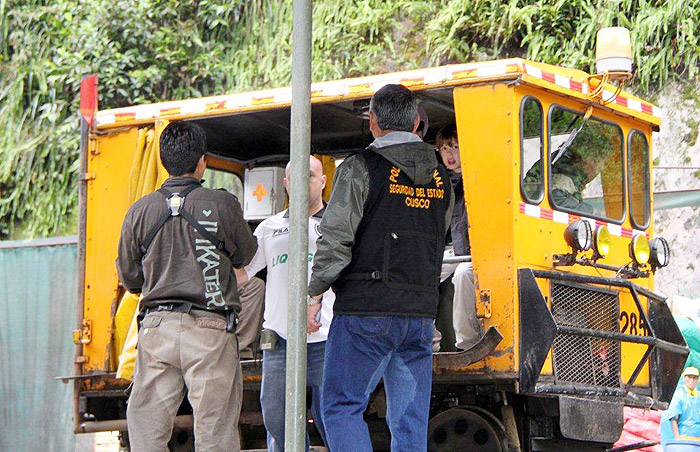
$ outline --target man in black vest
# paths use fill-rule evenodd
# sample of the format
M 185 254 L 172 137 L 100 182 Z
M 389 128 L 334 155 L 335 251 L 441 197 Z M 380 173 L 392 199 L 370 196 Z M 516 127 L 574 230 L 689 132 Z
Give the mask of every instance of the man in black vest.
M 334 314 L 326 346 L 322 403 L 322 411 L 330 451 L 337 452 L 372 451 L 368 428 L 362 417 L 370 395 L 383 377 L 387 400 L 387 421 L 392 434 L 392 450 L 426 450 L 432 375 L 432 343 L 445 235 L 452 209 L 451 189 L 447 170 L 437 162 L 432 146 L 423 142 L 415 133 L 419 124 L 417 102 L 412 92 L 401 85 L 386 85 L 374 94 L 370 103 L 370 129 L 375 139 L 368 148 L 346 159 L 336 172 L 332 195 L 320 227 L 322 236 L 318 243 L 309 290 L 307 327 L 310 333 L 321 327 L 316 317 L 321 305 L 321 296 L 331 285 L 336 295 Z
M 206 167 L 204 131 L 193 123 L 170 123 L 163 131 L 160 140 L 160 155 L 163 165 L 170 175 L 161 189 L 138 200 L 128 210 L 123 224 L 116 265 L 120 282 L 131 292 L 141 294 L 137 360 L 127 413 L 131 451 L 165 451 L 172 432 L 174 419 L 185 393 L 185 385 L 194 416 L 195 449 L 211 451 L 239 451 L 238 424 L 242 398 L 242 376 L 235 333 L 235 314 L 241 309 L 233 268 L 248 264 L 256 252 L 257 246 L 236 197 L 223 190 L 211 190 L 202 187 L 200 181 Z

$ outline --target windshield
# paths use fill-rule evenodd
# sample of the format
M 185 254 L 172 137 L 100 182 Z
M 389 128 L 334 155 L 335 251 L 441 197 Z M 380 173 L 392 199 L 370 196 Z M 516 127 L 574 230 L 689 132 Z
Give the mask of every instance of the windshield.
M 529 97 L 525 97 L 521 104 L 521 191 L 525 200 L 531 203 L 537 204 L 543 199 L 543 187 L 544 185 L 542 176 L 543 172 L 543 143 L 542 108 L 539 102 L 535 98 Z
M 592 118 L 584 123 L 582 114 L 554 105 L 550 110 L 549 133 L 549 152 L 560 151 L 556 156 L 549 158 L 550 188 L 550 200 L 555 208 L 580 214 L 620 222 L 624 215 L 624 196 L 622 156 L 623 146 L 623 135 L 619 126 Z M 576 132 L 580 126 L 580 132 L 571 140 L 571 134 Z M 560 146 L 569 139 L 569 146 Z
M 637 228 L 644 229 L 648 226 L 650 217 L 650 192 L 649 169 L 649 147 L 645 135 L 637 129 L 630 133 L 628 145 L 629 173 L 630 212 L 633 225 Z

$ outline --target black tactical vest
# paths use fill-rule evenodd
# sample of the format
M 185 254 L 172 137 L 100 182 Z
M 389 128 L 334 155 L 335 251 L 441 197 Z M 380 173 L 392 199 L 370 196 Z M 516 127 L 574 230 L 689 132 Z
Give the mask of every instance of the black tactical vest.
M 410 315 L 428 317 L 435 317 L 438 299 L 438 287 L 446 232 L 445 217 L 451 194 L 447 170 L 441 165 L 435 170 L 431 181 L 425 185 L 417 185 L 401 170 L 369 147 L 357 156 L 365 160 L 369 173 L 369 191 L 352 250 L 352 259 L 332 287 L 337 297 L 333 308 L 336 314 L 375 315 Z

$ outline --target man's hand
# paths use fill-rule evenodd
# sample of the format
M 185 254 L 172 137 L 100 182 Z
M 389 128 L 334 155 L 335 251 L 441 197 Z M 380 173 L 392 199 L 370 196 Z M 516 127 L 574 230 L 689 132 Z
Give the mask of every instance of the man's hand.
M 248 278 L 247 272 L 242 268 L 238 269 L 234 267 L 233 269 L 236 277 L 237 285 L 239 287 L 246 282 L 247 282 Z
M 319 303 L 311 305 L 307 305 L 307 333 L 310 334 L 315 332 L 319 330 L 321 326 L 320 319 L 320 312 L 322 305 L 320 302 L 321 295 L 317 297 L 313 297 L 313 299 L 319 300 Z

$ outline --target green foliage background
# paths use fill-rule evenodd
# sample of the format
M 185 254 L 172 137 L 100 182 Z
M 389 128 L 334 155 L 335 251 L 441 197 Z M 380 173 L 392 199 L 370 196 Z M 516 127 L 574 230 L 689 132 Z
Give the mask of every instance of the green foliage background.
M 53 0 L 0 0 L 0 238 L 42 236 L 75 233 L 79 131 L 77 112 L 80 79 L 83 73 L 97 72 L 100 77 L 100 109 L 143 103 L 286 85 L 291 81 L 291 0 Z M 633 50 L 639 68 L 632 89 L 647 93 L 673 78 L 696 78 L 699 68 L 700 0 L 536 1 L 451 0 L 447 1 L 378 0 L 315 0 L 314 4 L 313 77 L 316 81 L 434 65 L 516 56 L 588 70 L 593 70 L 595 32 L 603 26 L 622 25 L 632 30 Z

